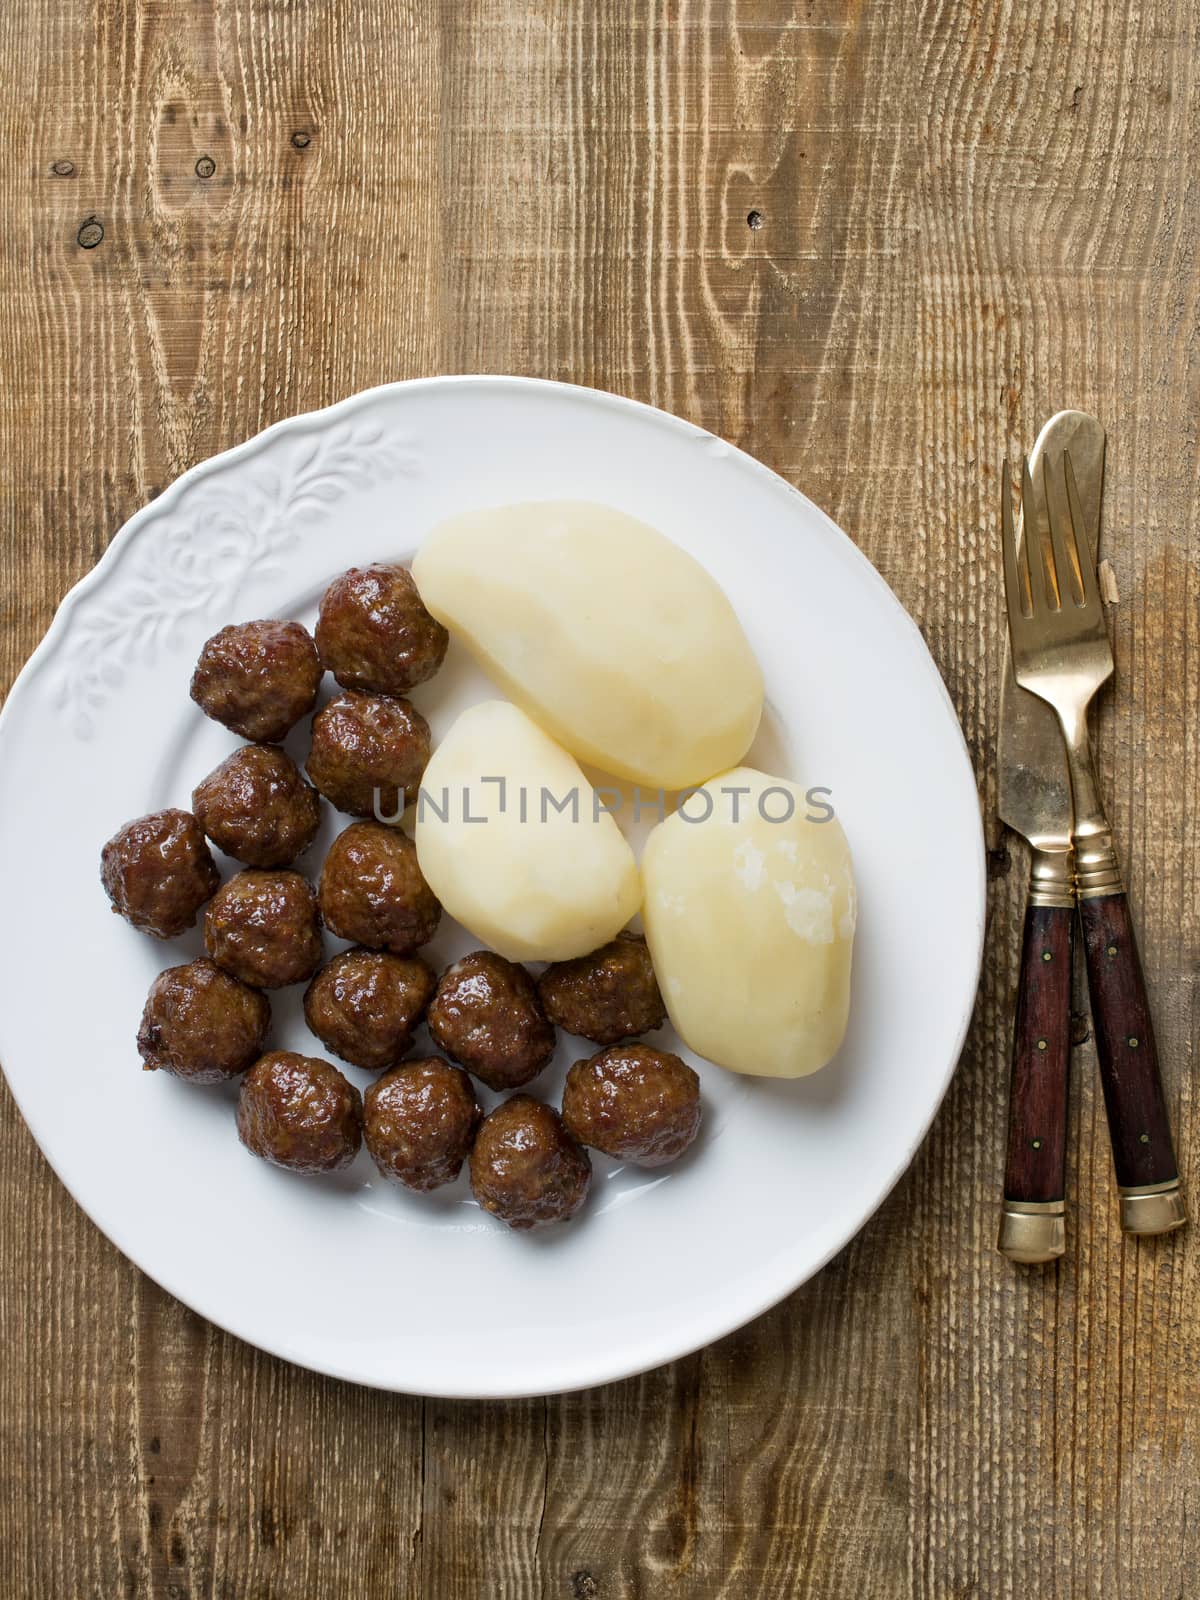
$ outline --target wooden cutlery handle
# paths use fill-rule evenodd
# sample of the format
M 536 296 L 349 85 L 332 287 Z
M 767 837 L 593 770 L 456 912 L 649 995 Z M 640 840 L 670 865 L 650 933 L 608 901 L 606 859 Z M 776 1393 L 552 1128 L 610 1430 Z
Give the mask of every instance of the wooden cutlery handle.
M 1120 1189 L 1122 1227 L 1133 1233 L 1167 1232 L 1186 1220 L 1144 981 L 1127 898 L 1122 891 L 1079 901 L 1097 1049 L 1117 1181 Z
M 1012 1259 L 1030 1262 L 1052 1260 L 1065 1250 L 1065 1155 L 1069 1072 L 1073 910 L 1069 907 L 1029 905 L 1026 911 L 1014 1031 L 1009 1108 L 1009 1134 L 999 1248 Z

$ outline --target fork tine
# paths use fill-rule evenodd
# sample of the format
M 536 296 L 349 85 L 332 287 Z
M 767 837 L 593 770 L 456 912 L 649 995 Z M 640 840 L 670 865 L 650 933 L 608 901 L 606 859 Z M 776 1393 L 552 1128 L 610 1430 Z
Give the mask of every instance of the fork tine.
M 1022 516 L 1025 536 L 1024 543 L 1026 565 L 1029 577 L 1031 603 L 1033 615 L 1058 608 L 1057 585 L 1052 582 L 1053 574 L 1047 575 L 1046 551 L 1027 457 L 1022 457 Z
M 1078 544 L 1075 534 L 1074 512 L 1068 504 L 1066 517 L 1059 490 L 1054 481 L 1050 457 L 1048 452 L 1043 460 L 1044 490 L 1060 608 L 1065 607 L 1069 601 L 1076 606 L 1083 604 L 1083 592 Z
M 1063 451 L 1064 476 L 1076 555 L 1077 569 L 1082 585 L 1082 605 L 1086 608 L 1101 605 L 1097 572 L 1090 548 L 1086 542 L 1082 548 L 1078 538 L 1079 532 L 1085 525 L 1074 471 L 1068 451 Z
M 1010 632 L 1014 632 L 1024 617 L 1024 600 L 1013 514 L 1010 472 L 1007 458 L 1002 465 L 1001 497 L 1002 503 L 1002 547 L 1008 619 Z

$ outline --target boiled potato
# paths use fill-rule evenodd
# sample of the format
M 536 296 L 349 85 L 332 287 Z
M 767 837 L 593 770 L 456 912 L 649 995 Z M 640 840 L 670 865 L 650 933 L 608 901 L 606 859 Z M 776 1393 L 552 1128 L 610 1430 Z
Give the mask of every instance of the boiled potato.
M 542 502 L 467 513 L 434 528 L 412 565 L 426 608 L 464 642 L 488 674 L 551 735 L 578 758 L 634 783 L 671 790 L 701 782 L 741 760 L 755 735 L 762 709 L 763 687 L 758 665 L 729 601 L 703 567 L 655 529 L 614 509 L 588 502 Z
M 804 793 L 793 784 L 742 767 L 712 780 L 651 831 L 643 856 L 643 923 L 665 1003 L 676 1030 L 696 1053 L 738 1073 L 787 1078 L 805 1076 L 822 1067 L 838 1050 L 847 1024 L 856 902 L 852 863 L 844 833 L 836 819 L 809 822 Z
M 480 940 L 508 959 L 555 961 L 586 954 L 613 937 L 638 910 L 641 890 L 634 856 L 613 819 L 597 799 L 575 760 L 515 706 L 494 700 L 477 705 L 460 715 L 431 758 L 422 780 L 415 831 L 420 869 L 446 910 Z

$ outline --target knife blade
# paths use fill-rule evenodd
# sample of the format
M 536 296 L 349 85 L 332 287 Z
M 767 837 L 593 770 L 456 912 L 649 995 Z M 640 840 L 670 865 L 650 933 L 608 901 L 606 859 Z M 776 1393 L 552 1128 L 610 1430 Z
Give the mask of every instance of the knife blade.
M 1031 846 L 1030 885 L 1025 915 L 1014 1026 L 1004 1198 L 998 1245 L 1013 1260 L 1030 1263 L 1051 1261 L 1065 1252 L 1065 1143 L 1070 1050 L 1069 1033 L 1075 896 L 1071 844 L 1073 816 L 1069 771 L 1059 723 L 1049 706 L 1016 684 L 1007 627 L 1004 633 L 998 761 L 999 813 Z M 1053 416 L 1037 437 L 1025 481 L 1030 491 L 1022 506 L 1018 538 L 1029 538 L 1031 563 L 1050 537 L 1043 463 L 1058 469 L 1064 449 L 1071 452 L 1092 559 L 1097 557 L 1106 436 L 1098 420 L 1083 412 L 1066 411 Z

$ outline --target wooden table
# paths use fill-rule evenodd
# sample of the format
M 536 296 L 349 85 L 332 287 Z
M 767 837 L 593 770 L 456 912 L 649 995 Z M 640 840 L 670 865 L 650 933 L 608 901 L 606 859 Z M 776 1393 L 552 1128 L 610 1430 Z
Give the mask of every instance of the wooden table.
M 63 597 L 130 513 L 191 464 L 283 417 L 391 378 L 454 371 L 521 372 L 599 385 L 664 406 L 743 445 L 807 491 L 861 544 L 921 626 L 962 716 L 989 821 L 990 933 L 976 1018 L 957 1078 L 922 1153 L 877 1217 L 834 1263 L 768 1317 L 674 1367 L 596 1392 L 517 1404 L 452 1404 L 371 1393 L 290 1368 L 214 1330 L 139 1275 L 81 1214 L 45 1164 L 5 1092 L 0 1120 L 0 1589 L 6 1597 L 412 1597 L 416 1600 L 938 1596 L 1163 1600 L 1200 1591 L 1198 1231 L 1136 1246 L 1120 1237 L 1088 1021 L 1077 1018 L 1069 1254 L 1056 1270 L 1016 1270 L 994 1253 L 1023 857 L 995 826 L 998 463 L 1064 403 L 1096 410 L 1111 431 L 1106 536 L 1121 597 L 1111 614 L 1119 677 L 1100 718 L 1101 776 L 1130 871 L 1185 1176 L 1200 1205 L 1192 1047 L 1200 1008 L 1200 918 L 1191 866 L 1200 819 L 1200 544 L 1194 526 L 1198 489 L 1200 4 L 1177 0 L 917 4 L 885 0 L 11 0 L 0 9 L 4 120 L 0 284 L 1 673 L 10 682 Z

